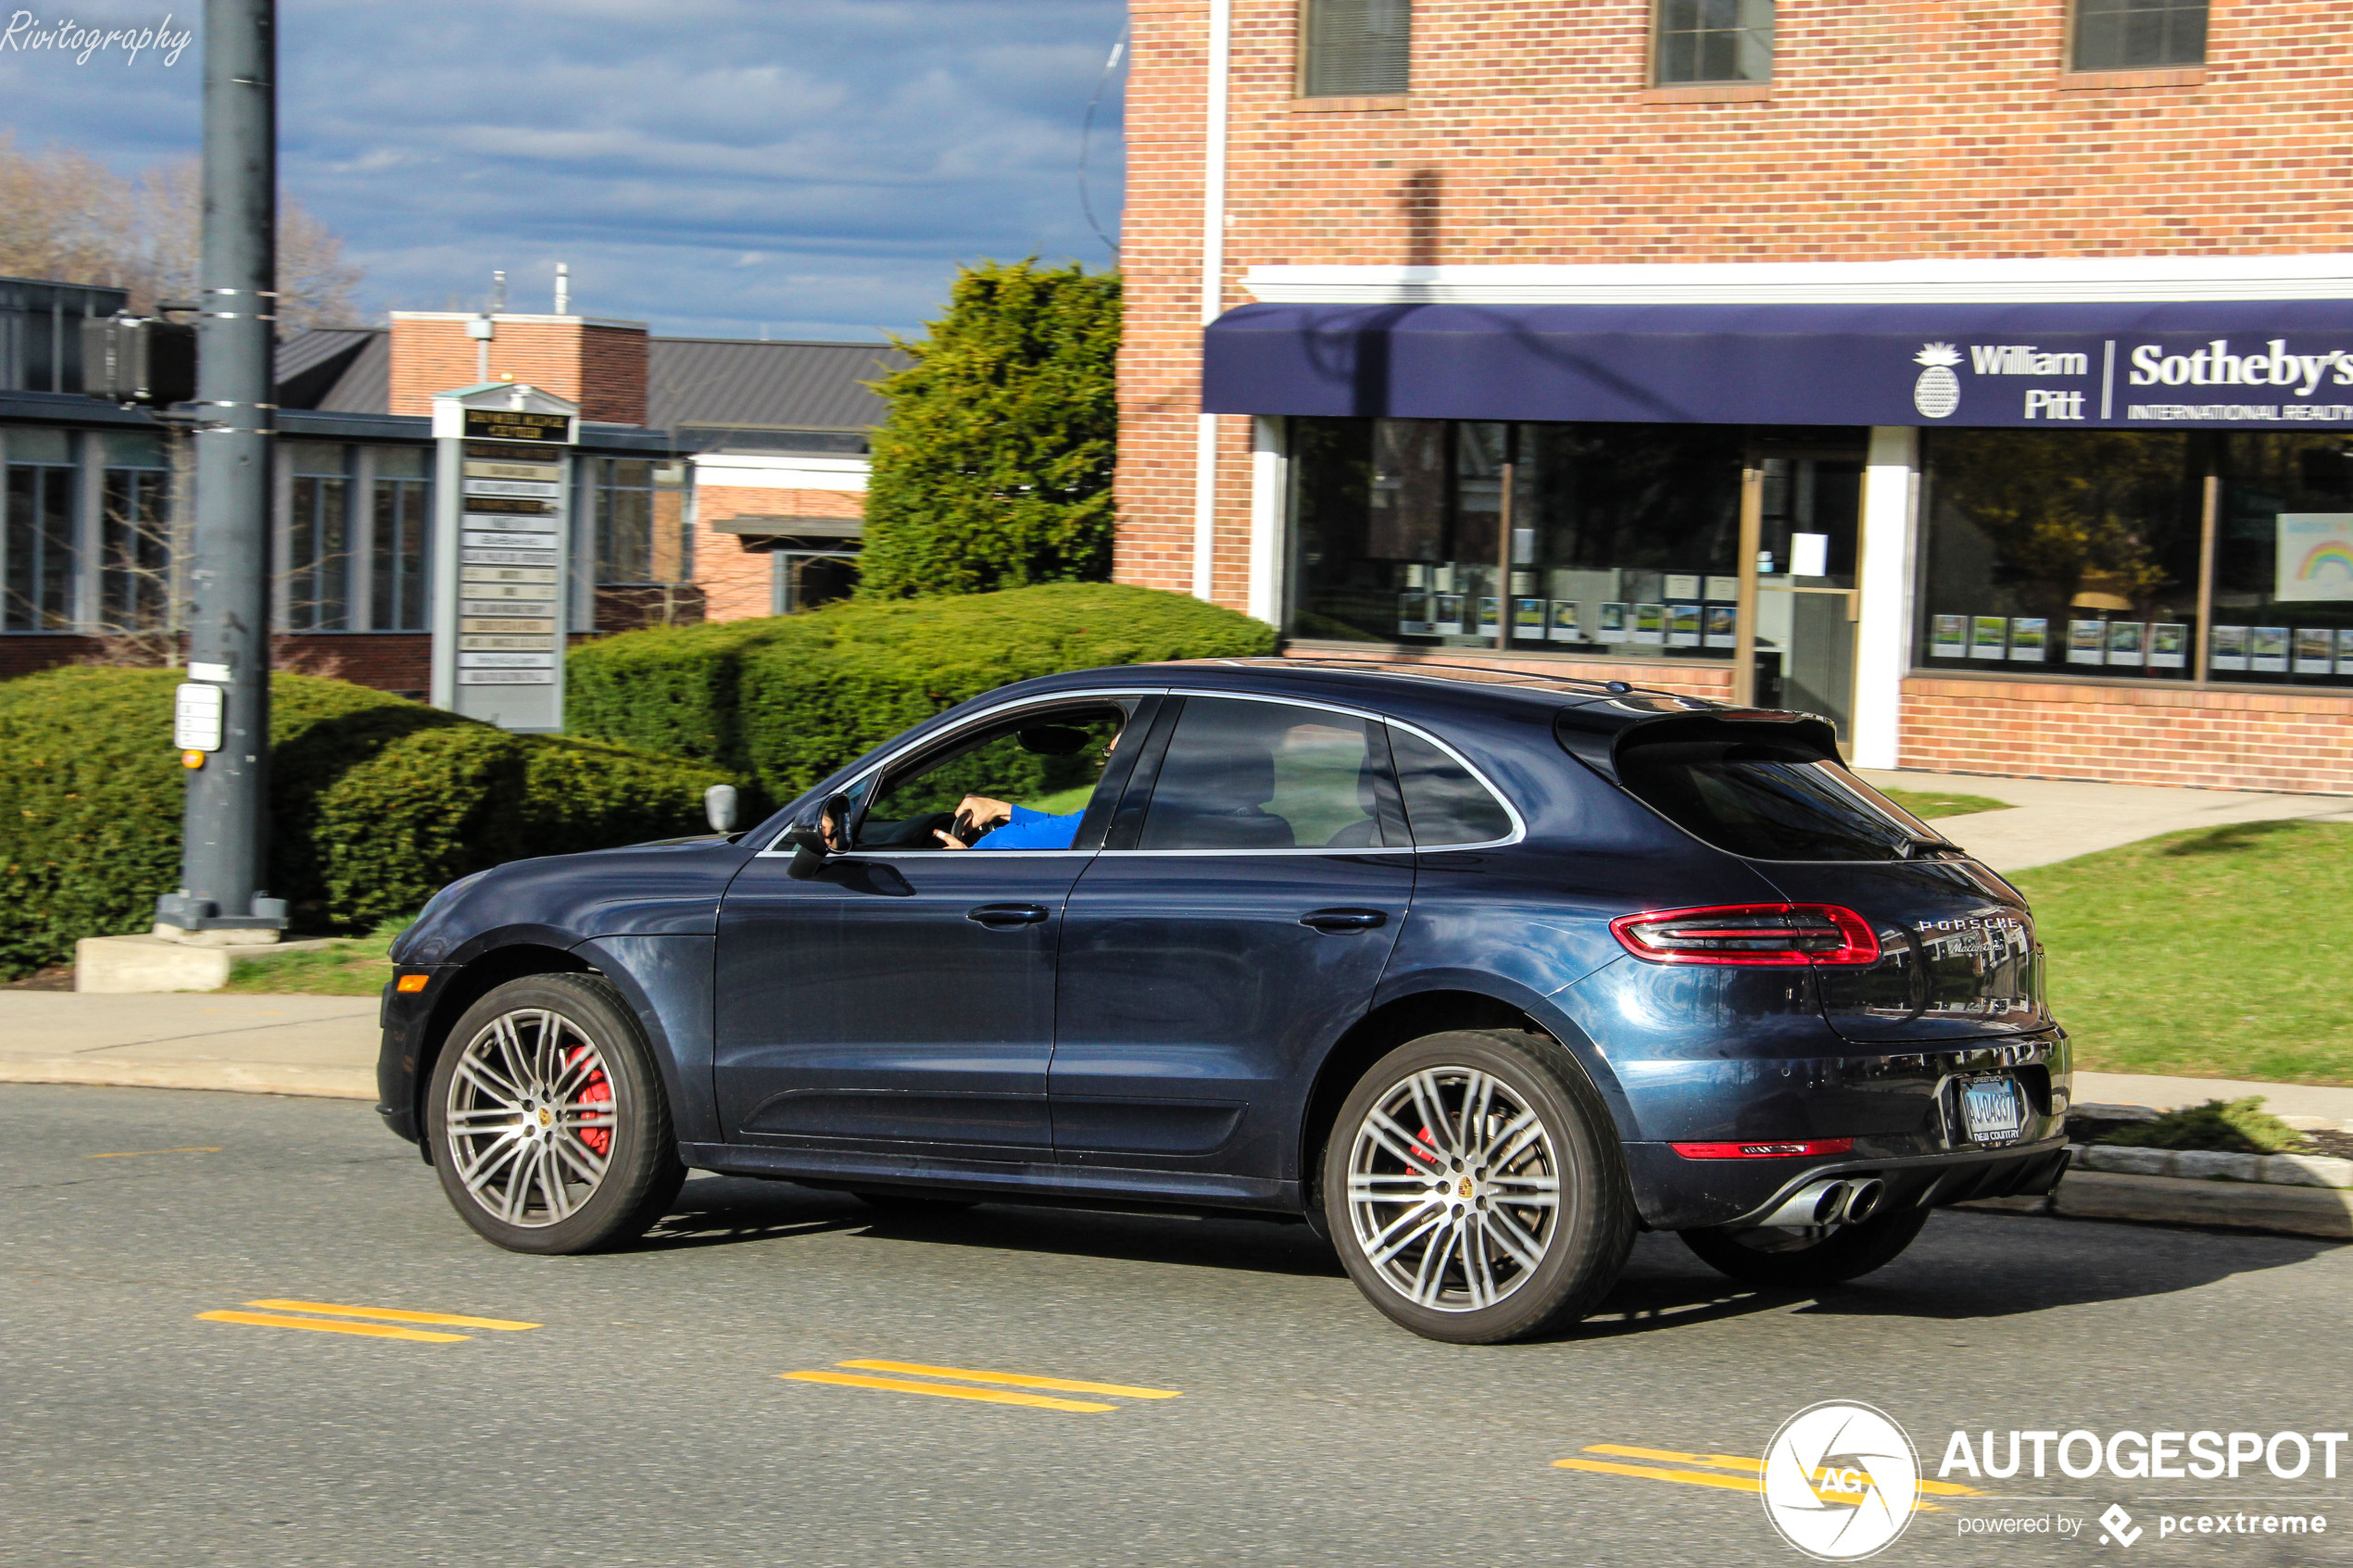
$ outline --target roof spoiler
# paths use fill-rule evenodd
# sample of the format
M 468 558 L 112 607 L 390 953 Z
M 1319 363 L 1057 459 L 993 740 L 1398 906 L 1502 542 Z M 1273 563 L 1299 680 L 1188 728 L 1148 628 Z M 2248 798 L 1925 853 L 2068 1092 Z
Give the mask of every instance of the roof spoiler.
M 1619 703 L 1565 709 L 1554 719 L 1555 738 L 1569 754 L 1614 784 L 1619 782 L 1618 755 L 1629 741 L 1638 737 L 1644 742 L 1684 739 L 1768 740 L 1814 750 L 1822 760 L 1842 762 L 1833 725 L 1821 716 L 1803 712 L 1755 709 L 1723 709 L 1702 712 L 1658 710 L 1629 716 Z

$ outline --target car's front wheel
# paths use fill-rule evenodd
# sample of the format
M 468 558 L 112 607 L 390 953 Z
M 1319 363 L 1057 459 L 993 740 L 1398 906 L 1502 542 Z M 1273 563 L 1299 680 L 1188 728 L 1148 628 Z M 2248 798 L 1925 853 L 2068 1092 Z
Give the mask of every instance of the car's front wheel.
M 452 1205 L 478 1234 L 510 1250 L 548 1255 L 592 1251 L 633 1240 L 663 1215 L 684 1180 L 664 1088 L 642 1033 L 620 996 L 601 976 L 567 973 L 524 977 L 492 989 L 460 1018 L 439 1054 L 429 1088 L 426 1121 L 436 1173 Z
M 1634 1223 L 1629 1189 L 1610 1119 L 1595 1090 L 1555 1044 L 1529 1033 L 1481 1030 L 1439 1034 L 1410 1042 L 1377 1062 L 1344 1102 L 1326 1152 L 1322 1187 L 1326 1222 L 1346 1269 L 1373 1304 L 1397 1323 L 1428 1337 L 1459 1343 L 1494 1343 L 1525 1337 L 1585 1316 L 1612 1287 L 1631 1246 Z

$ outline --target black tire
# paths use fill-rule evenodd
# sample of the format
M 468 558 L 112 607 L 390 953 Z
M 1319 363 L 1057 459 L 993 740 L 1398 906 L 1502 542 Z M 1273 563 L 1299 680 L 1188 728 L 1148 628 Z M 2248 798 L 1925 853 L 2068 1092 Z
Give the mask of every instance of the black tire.
M 1844 1283 L 1884 1266 L 1906 1249 L 1919 1234 L 1932 1211 L 1925 1207 L 1880 1213 L 1859 1223 L 1832 1227 L 1818 1238 L 1787 1228 L 1757 1227 L 1743 1230 L 1713 1226 L 1679 1233 L 1685 1243 L 1701 1260 L 1731 1278 L 1754 1285 L 1789 1288 L 1817 1288 Z
M 1412 1041 L 1376 1062 L 1343 1102 L 1323 1157 L 1322 1190 L 1325 1225 L 1352 1279 L 1380 1311 L 1417 1335 L 1449 1343 L 1489 1344 L 1525 1338 L 1579 1321 L 1596 1307 L 1618 1278 L 1636 1229 L 1629 1185 L 1613 1122 L 1594 1087 L 1557 1044 L 1524 1031 L 1477 1030 L 1442 1033 Z M 1415 1146 L 1400 1154 L 1393 1136 L 1369 1121 L 1374 1111 L 1415 1094 L 1416 1083 L 1436 1088 L 1441 1104 L 1409 1132 Z M 1495 1135 L 1530 1116 L 1542 1135 L 1541 1148 L 1512 1153 L 1513 1138 Z M 1540 1193 L 1547 1164 L 1556 1200 L 1547 1221 L 1542 1208 L 1513 1204 L 1509 1195 Z M 1478 1073 L 1494 1083 L 1485 1117 L 1468 1115 L 1460 1099 L 1478 1093 Z M 1416 1248 L 1408 1240 L 1384 1260 L 1372 1255 L 1431 1226 L 1441 1227 Z M 1363 1205 L 1352 1198 L 1351 1175 L 1362 1174 L 1368 1196 Z M 1504 1157 L 1492 1172 L 1477 1161 L 1496 1153 Z M 1465 1148 L 1474 1156 L 1469 1165 L 1454 1156 Z M 1441 1133 L 1427 1123 L 1453 1119 Z M 1473 1119 L 1487 1126 L 1463 1133 Z
M 976 1206 L 978 1200 L 950 1198 L 922 1193 L 876 1189 L 852 1190 L 851 1195 L 863 1204 L 887 1216 L 910 1219 L 937 1218 L 969 1210 Z
M 424 1117 L 435 1170 L 452 1206 L 479 1235 L 509 1250 L 550 1256 L 607 1249 L 634 1240 L 664 1215 L 685 1180 L 664 1086 L 642 1031 L 622 997 L 601 975 L 562 973 L 524 977 L 496 987 L 467 1010 L 446 1039 L 431 1079 Z M 526 1092 L 531 1109 L 510 1121 L 496 1107 L 508 1097 L 486 1092 L 479 1069 L 514 1055 L 498 1051 L 497 1023 L 507 1019 L 524 1060 L 537 1052 L 555 1064 L 556 1097 L 539 1094 L 546 1082 L 509 1085 Z M 453 1094 L 462 1065 L 479 1041 L 484 1050 L 460 1096 L 470 1102 L 461 1113 L 477 1128 L 452 1138 Z M 519 1181 L 525 1192 L 513 1214 L 500 1212 Z M 598 1123 L 578 1129 L 557 1123 L 574 1115 Z M 601 1160 L 594 1184 L 577 1173 Z M 561 1198 L 549 1198 L 548 1171 Z

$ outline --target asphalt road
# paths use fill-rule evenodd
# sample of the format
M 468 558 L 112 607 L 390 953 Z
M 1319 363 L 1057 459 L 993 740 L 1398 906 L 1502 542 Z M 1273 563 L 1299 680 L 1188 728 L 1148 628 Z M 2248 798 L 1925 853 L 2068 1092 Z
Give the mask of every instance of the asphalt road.
M 980 1565 L 1801 1563 L 1728 1457 L 1759 1456 L 1785 1419 L 1818 1400 L 1869 1401 L 1904 1425 L 1932 1476 L 1953 1428 L 2344 1430 L 2353 1419 L 2353 1250 L 2312 1242 L 1949 1212 L 1881 1275 L 1818 1298 L 1735 1288 L 1665 1237 L 1645 1237 L 1603 1318 L 1552 1344 L 1469 1349 L 1416 1340 L 1374 1313 L 1304 1228 L 990 1206 L 934 1221 L 882 1221 L 849 1199 L 788 1186 L 697 1178 L 669 1223 L 639 1250 L 590 1259 L 529 1260 L 482 1244 L 448 1211 L 431 1173 L 359 1104 L 242 1095 L 7 1085 L 0 1099 L 0 1561 L 12 1564 Z M 1880 1562 L 2340 1562 L 2353 1558 L 2353 1479 L 2320 1479 L 2296 1481 L 1982 1481 L 1979 1496 L 1937 1495 Z M 2323 1537 L 2160 1539 L 2156 1515 L 2185 1509 L 2323 1514 Z M 1968 1520 L 2092 1518 L 2114 1502 L 2134 1514 L 2137 1544 L 1961 1534 Z M 388 1321 L 321 1311 L 337 1305 L 533 1326 Z

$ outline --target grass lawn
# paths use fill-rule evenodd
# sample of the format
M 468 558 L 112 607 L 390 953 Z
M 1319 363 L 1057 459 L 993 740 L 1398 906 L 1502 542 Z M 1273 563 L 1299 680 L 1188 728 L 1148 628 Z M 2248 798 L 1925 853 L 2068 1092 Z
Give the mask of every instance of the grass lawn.
M 2013 880 L 2031 898 L 2048 957 L 2052 1001 L 2058 1019 L 2074 1037 L 2077 1066 L 2090 1070 L 2353 1085 L 2353 1016 L 2337 967 L 2340 953 L 2353 952 L 2353 825 L 2270 821 L 2179 833 L 2020 873 Z
M 2010 809 L 2009 803 L 1983 797 L 1946 792 L 1920 792 L 1889 789 L 1881 792 L 1917 817 L 1930 819 Z
M 339 941 L 329 948 L 237 965 L 221 991 L 234 993 L 376 996 L 392 974 L 387 950 L 392 939 L 410 922 L 406 920 L 385 922 L 367 936 Z

